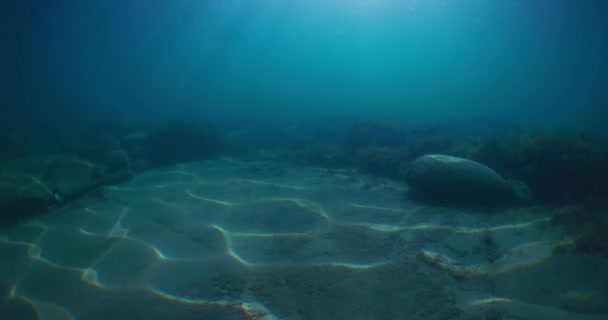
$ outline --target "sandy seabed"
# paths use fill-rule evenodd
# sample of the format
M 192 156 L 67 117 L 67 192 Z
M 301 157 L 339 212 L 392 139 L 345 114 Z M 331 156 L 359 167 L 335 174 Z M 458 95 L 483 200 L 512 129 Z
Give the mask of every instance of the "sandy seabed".
M 317 319 L 608 319 L 608 258 L 574 253 L 566 249 L 572 241 L 549 223 L 549 213 L 541 208 L 516 208 L 492 213 L 421 205 L 404 198 L 405 185 L 344 170 L 304 168 L 278 162 L 245 162 L 224 159 L 183 164 L 141 173 L 128 183 L 112 187 L 20 225 L 0 229 L 0 319 L 80 320 L 107 319 Z

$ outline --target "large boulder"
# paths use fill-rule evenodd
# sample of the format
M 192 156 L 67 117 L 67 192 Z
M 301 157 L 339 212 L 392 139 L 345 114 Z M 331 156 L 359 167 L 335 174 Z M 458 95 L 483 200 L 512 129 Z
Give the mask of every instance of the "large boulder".
M 497 172 L 482 164 L 474 161 L 446 155 L 434 154 L 422 155 L 410 164 L 405 173 L 406 180 L 411 188 L 411 193 L 416 197 L 435 202 L 454 204 L 471 205 L 498 206 L 513 203 L 522 197 L 522 182 L 512 184 L 502 178 Z

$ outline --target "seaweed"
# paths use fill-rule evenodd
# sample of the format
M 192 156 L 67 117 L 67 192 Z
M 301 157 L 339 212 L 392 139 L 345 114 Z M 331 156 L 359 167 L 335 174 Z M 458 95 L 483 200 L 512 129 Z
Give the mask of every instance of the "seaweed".
M 475 152 L 473 158 L 490 166 L 502 173 L 508 178 L 513 178 L 524 181 L 530 186 L 536 199 L 542 202 L 555 204 L 580 203 L 587 197 L 601 195 L 608 192 L 608 151 L 605 145 L 585 135 L 561 130 L 531 130 L 501 139 L 491 139 L 482 143 Z

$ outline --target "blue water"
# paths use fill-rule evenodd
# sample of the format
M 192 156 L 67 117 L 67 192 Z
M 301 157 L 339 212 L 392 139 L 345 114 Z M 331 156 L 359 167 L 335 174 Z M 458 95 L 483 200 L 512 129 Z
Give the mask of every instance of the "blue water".
M 76 0 L 22 0 L 0 4 L 0 320 L 197 319 L 319 320 L 330 319 L 608 319 L 608 120 L 608 1 L 598 0 Z
M 237 117 L 262 121 L 270 117 L 284 117 L 292 121 L 303 117 L 336 116 L 356 119 L 366 117 L 412 121 L 472 121 L 478 117 L 516 122 L 575 127 L 598 131 L 605 124 L 608 43 L 606 39 L 608 7 L 604 1 L 486 1 L 476 0 L 454 1 L 423 0 L 291 1 L 254 0 L 149 2 L 145 1 L 108 1 L 92 3 L 68 0 L 52 4 L 42 1 L 12 4 L 3 13 L 3 82 L 2 98 L 6 116 L 20 115 L 30 121 L 32 112 L 49 119 L 72 117 L 79 121 L 103 118 L 139 119 L 164 117 L 168 114 L 212 116 L 229 122 Z

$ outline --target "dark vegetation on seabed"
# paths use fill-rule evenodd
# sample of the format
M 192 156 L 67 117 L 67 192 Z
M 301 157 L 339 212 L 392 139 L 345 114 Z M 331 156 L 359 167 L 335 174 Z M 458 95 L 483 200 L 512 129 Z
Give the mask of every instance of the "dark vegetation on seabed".
M 172 120 L 154 125 L 131 127 L 112 125 L 100 125 L 51 145 L 40 136 L 28 135 L 17 130 L 6 130 L 0 133 L 0 223 L 10 224 L 44 212 L 108 185 L 129 181 L 136 172 L 183 162 L 228 156 L 248 160 L 255 159 L 289 161 L 304 166 L 316 166 L 328 168 L 355 168 L 362 173 L 403 181 L 412 162 L 424 154 L 442 154 L 473 160 L 485 165 L 499 173 L 503 178 L 521 181 L 529 186 L 534 199 L 530 205 L 548 205 L 554 211 L 552 225 L 561 227 L 578 236 L 573 249 L 581 251 L 608 254 L 608 149 L 603 142 L 580 133 L 554 129 L 515 129 L 504 132 L 482 135 L 466 133 L 453 127 L 441 125 L 396 126 L 370 121 L 356 122 L 344 130 L 328 125 L 311 128 L 291 127 L 259 131 L 225 132 L 221 127 L 208 121 L 188 120 Z

